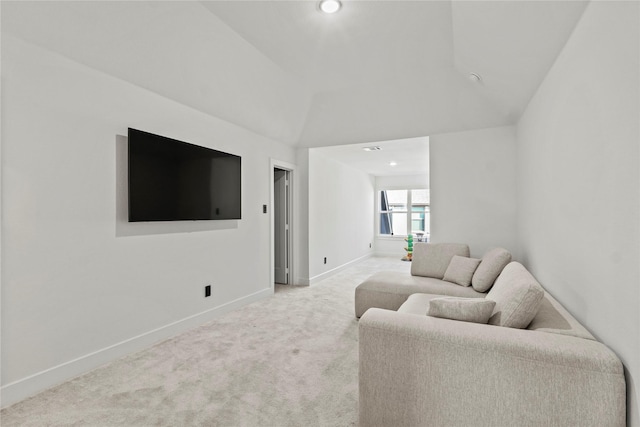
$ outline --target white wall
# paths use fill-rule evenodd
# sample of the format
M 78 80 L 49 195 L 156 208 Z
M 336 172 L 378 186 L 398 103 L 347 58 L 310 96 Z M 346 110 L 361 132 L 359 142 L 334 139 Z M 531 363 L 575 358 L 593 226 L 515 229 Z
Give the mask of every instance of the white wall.
M 516 164 L 515 131 L 513 127 L 500 127 L 479 130 L 430 136 L 431 238 L 432 242 L 457 242 L 469 244 L 472 257 L 481 257 L 485 251 L 493 247 L 504 247 L 517 258 L 516 225 Z
M 375 183 L 376 191 L 380 190 L 401 189 L 429 189 L 429 175 L 425 172 L 424 174 L 414 175 L 384 176 L 379 176 L 375 177 Z
M 629 425 L 639 426 L 638 387 L 640 383 L 640 237 L 639 232 L 640 208 L 639 119 L 640 115 L 639 66 L 639 6 L 637 2 L 591 2 L 568 42 L 517 125 L 518 165 L 518 234 L 522 258 L 540 282 L 600 339 L 619 355 L 627 370 Z
M 131 351 L 195 325 L 229 309 L 272 294 L 269 258 L 269 215 L 262 214 L 262 204 L 269 203 L 270 157 L 294 163 L 294 149 L 197 111 L 3 33 L 2 44 L 2 198 L 2 400 L 5 405 Z M 126 134 L 129 126 L 242 156 L 242 221 L 141 224 L 126 223 Z M 212 284 L 213 297 L 204 299 L 204 285 Z
M 296 150 L 296 161 L 298 168 L 296 174 L 296 184 L 294 188 L 294 207 L 298 212 L 296 219 L 294 238 L 294 249 L 295 253 L 294 266 L 294 285 L 309 285 L 309 178 L 309 148 L 300 148 Z
M 373 251 L 373 234 L 374 178 L 368 174 L 326 157 L 313 148 L 309 152 L 309 216 L 309 278 L 310 284 L 324 277 L 332 271 L 358 259 L 370 255 Z M 326 256 L 327 264 L 322 263 Z
M 173 100 L 276 140 L 291 143 L 297 141 L 305 121 L 312 95 L 298 77 L 286 71 L 237 33 L 214 13 L 215 2 L 192 1 L 2 1 L 3 16 L 2 31 L 56 52 L 76 61 L 162 95 Z M 323 18 L 320 14 L 312 13 L 318 21 Z

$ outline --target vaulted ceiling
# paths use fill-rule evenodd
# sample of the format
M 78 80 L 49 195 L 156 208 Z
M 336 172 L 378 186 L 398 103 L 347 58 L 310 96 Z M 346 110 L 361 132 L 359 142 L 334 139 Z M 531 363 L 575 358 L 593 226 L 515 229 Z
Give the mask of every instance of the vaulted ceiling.
M 341 12 L 329 16 L 317 11 L 317 1 L 140 1 L 130 2 L 92 1 L 2 2 L 2 33 L 16 36 L 66 56 L 78 62 L 279 141 L 298 146 L 316 147 L 397 139 L 510 124 L 517 120 L 563 47 L 586 6 L 586 1 L 383 1 L 344 0 Z M 469 73 L 481 75 L 481 82 L 470 81 Z

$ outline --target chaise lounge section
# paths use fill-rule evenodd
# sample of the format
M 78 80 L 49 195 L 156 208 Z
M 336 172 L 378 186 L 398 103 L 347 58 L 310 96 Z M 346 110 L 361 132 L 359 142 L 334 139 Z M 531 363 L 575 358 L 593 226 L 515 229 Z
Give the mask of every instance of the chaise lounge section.
M 469 276 L 468 270 L 465 278 L 460 272 L 452 271 L 451 276 L 455 281 L 443 280 L 454 257 L 469 259 L 470 251 L 468 244 L 452 243 L 415 243 L 410 275 L 400 274 L 396 272 L 384 271 L 374 274 L 358 286 L 355 291 L 355 315 L 359 319 L 368 308 L 375 307 L 396 310 L 405 302 L 410 295 L 417 293 L 422 293 L 475 298 L 484 298 L 489 287 L 495 280 L 502 269 L 511 259 L 511 255 L 505 250 L 501 248 L 496 248 L 487 252 L 482 260 L 477 260 L 476 267 Z M 470 286 L 475 275 L 475 286 Z

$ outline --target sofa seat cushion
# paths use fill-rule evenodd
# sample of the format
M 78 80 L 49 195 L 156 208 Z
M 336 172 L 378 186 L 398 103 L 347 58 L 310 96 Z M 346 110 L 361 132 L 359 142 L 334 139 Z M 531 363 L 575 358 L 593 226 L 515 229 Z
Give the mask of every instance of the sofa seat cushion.
M 475 298 L 483 298 L 487 294 L 477 292 L 471 287 L 465 287 L 438 279 L 416 276 L 394 271 L 384 271 L 373 274 L 355 289 L 355 313 L 358 318 L 369 308 L 373 307 L 391 310 L 397 310 L 407 299 L 411 295 L 417 293 L 436 294 L 442 296 L 455 296 Z
M 412 314 L 424 316 L 426 315 L 429 307 L 430 301 L 437 298 L 442 298 L 442 296 L 435 294 L 416 293 L 409 296 L 407 300 L 398 308 L 397 312 L 400 313 Z
M 595 340 L 595 337 L 583 326 L 557 301 L 546 291 L 542 302 L 537 314 L 529 325 L 527 329 L 564 335 L 572 336 L 585 339 Z
M 486 298 L 496 301 L 496 305 L 492 316 L 489 320 L 489 324 L 520 329 L 527 327 L 536 315 L 542 302 L 545 291 L 533 276 L 519 262 L 511 262 L 504 269 L 487 295 Z
M 415 276 L 432 277 L 430 278 L 442 279 L 454 255 L 465 257 L 470 257 L 469 246 L 465 244 L 451 243 L 414 243 L 413 250 L 411 268 L 411 274 Z

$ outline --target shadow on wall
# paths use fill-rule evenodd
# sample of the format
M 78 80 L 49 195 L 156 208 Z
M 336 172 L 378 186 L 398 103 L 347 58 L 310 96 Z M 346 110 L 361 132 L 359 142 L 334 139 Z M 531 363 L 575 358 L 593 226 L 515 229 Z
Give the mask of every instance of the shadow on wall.
M 168 221 L 146 222 L 128 222 L 128 140 L 126 136 L 116 134 L 115 149 L 116 159 L 115 163 L 116 195 L 116 204 L 115 233 L 116 237 L 129 237 L 133 236 L 196 232 L 238 228 L 238 220 L 212 220 L 190 221 Z
M 627 394 L 627 426 L 640 426 L 640 408 L 635 391 L 636 390 L 634 381 L 629 371 L 625 365 L 624 370 L 626 384 Z

